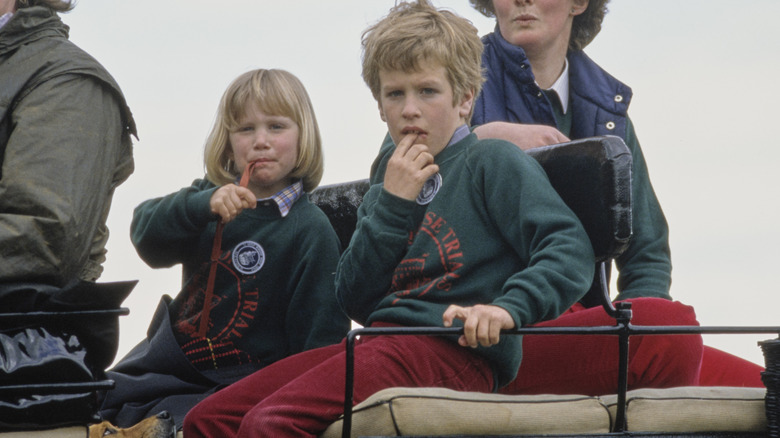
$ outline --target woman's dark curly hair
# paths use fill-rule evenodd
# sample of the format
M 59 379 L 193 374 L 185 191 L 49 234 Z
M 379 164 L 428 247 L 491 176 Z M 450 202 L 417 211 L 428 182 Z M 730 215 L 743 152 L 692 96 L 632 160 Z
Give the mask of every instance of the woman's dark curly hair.
M 607 4 L 610 0 L 589 0 L 587 8 L 583 13 L 574 17 L 569 43 L 569 50 L 582 50 L 593 40 L 600 31 L 603 20 L 608 11 Z M 469 0 L 473 8 L 487 17 L 495 17 L 495 11 L 493 5 L 492 0 Z
M 55 11 L 60 12 L 66 12 L 72 10 L 75 6 L 75 0 L 16 0 L 16 8 L 19 9 L 36 6 L 42 6 L 47 7 Z

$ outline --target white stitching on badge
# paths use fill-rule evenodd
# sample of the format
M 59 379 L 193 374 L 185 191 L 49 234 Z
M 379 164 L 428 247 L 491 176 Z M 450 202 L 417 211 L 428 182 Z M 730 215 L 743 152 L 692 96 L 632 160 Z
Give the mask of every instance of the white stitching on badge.
M 252 241 L 245 241 L 240 243 L 234 248 L 232 256 L 233 264 L 237 270 L 243 274 L 253 274 L 259 271 L 263 266 L 265 259 L 265 253 L 261 245 Z

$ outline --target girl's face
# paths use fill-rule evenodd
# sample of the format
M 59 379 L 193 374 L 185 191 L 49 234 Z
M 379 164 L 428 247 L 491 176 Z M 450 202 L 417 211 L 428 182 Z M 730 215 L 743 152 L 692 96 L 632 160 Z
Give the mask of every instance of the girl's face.
M 242 173 L 249 162 L 260 160 L 254 168 L 249 183 L 249 188 L 259 198 L 266 198 L 272 196 L 292 183 L 291 171 L 294 169 L 298 154 L 299 126 L 291 119 L 284 116 L 272 115 L 264 113 L 254 104 L 248 103 L 244 109 L 244 114 L 235 130 L 231 131 L 229 137 L 233 160 L 238 171 Z
M 588 0 L 492 0 L 498 25 L 501 34 L 504 39 L 514 45 L 522 47 L 527 53 L 538 54 L 545 53 L 555 48 L 567 48 L 574 16 L 584 12 L 588 5 Z

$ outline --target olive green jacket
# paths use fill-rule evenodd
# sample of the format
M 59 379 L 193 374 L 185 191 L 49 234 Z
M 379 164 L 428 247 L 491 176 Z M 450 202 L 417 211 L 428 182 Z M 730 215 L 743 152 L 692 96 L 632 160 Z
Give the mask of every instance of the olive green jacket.
M 68 40 L 68 28 L 54 12 L 43 6 L 18 9 L 10 21 L 0 29 L 0 283 L 17 282 L 35 282 L 61 286 L 73 280 L 95 281 L 102 271 L 108 233 L 106 221 L 114 189 L 134 171 L 131 134 L 136 135 L 133 118 L 118 85 L 99 63 Z

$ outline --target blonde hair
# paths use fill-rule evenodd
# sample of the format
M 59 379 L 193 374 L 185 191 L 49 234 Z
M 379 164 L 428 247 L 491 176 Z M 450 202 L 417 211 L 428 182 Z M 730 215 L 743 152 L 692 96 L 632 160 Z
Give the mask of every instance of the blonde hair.
M 407 72 L 418 71 L 422 63 L 428 61 L 438 62 L 447 71 L 447 78 L 453 90 L 453 105 L 457 105 L 466 93 L 472 90 L 476 98 L 484 81 L 481 65 L 483 46 L 478 34 L 478 30 L 467 20 L 447 10 L 438 10 L 426 0 L 419 0 L 413 3 L 404 2 L 393 7 L 386 17 L 364 31 L 362 38 L 363 53 L 362 76 L 376 100 L 380 101 L 379 71 L 402 71 Z
M 300 179 L 306 192 L 310 192 L 320 184 L 324 165 L 320 133 L 312 105 L 306 89 L 297 77 L 286 71 L 277 69 L 257 69 L 242 74 L 231 83 L 220 100 L 214 125 L 205 143 L 204 162 L 207 178 L 218 186 L 233 182 L 240 176 L 231 157 L 232 151 L 229 139 L 230 132 L 236 129 L 244 114 L 247 104 L 254 104 L 264 113 L 291 118 L 299 127 L 298 153 L 295 166 L 290 175 L 293 179 Z

